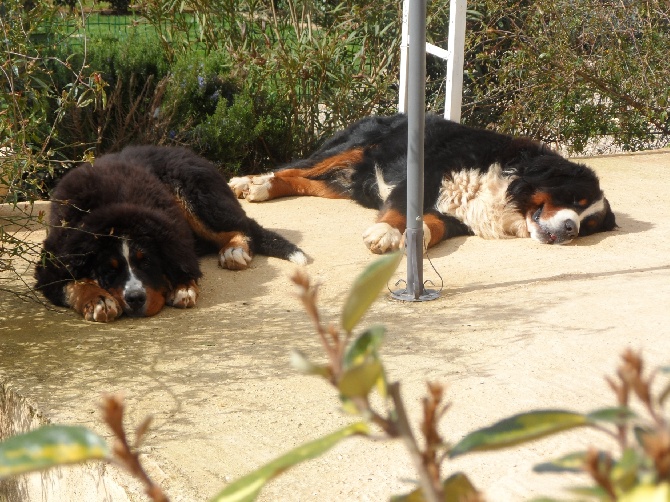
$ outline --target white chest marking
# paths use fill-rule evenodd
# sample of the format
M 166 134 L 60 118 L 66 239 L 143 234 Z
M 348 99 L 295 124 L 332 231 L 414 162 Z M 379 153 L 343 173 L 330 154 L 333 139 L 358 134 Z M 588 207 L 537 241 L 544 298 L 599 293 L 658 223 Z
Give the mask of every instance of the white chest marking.
M 122 247 L 122 256 L 126 261 L 128 269 L 128 279 L 124 285 L 124 293 L 132 290 L 136 290 L 143 289 L 143 285 L 141 281 L 136 276 L 130 262 L 130 251 L 128 243 L 126 240 L 123 240 Z
M 485 174 L 475 169 L 468 169 L 452 173 L 443 178 L 435 208 L 442 213 L 454 216 L 470 227 L 474 234 L 484 238 L 493 239 L 511 237 L 528 237 L 529 234 L 524 216 L 507 199 L 506 190 L 513 178 L 504 176 L 499 165 L 494 163 Z
M 393 189 L 396 185 L 390 185 L 385 182 L 383 178 L 383 174 L 381 170 L 378 166 L 375 166 L 375 173 L 379 195 L 381 199 L 385 202 Z

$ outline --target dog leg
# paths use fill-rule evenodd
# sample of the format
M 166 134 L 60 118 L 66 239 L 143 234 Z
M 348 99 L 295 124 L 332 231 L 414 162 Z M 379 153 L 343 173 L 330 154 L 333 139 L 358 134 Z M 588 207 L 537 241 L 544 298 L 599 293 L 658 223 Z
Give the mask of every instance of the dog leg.
M 65 286 L 65 295 L 66 303 L 74 310 L 82 315 L 86 321 L 104 322 L 108 322 L 112 321 L 122 314 L 122 310 L 118 301 L 108 292 L 100 287 L 95 281 L 89 280 L 84 280 L 80 281 L 72 281 Z
M 406 225 L 406 220 L 405 216 L 393 209 L 382 211 L 378 219 L 378 222 L 368 228 L 363 234 L 364 242 L 370 251 L 376 254 L 381 254 L 398 249 L 401 244 Z
M 245 235 L 239 232 L 231 232 L 227 234 L 228 241 L 222 247 L 219 253 L 219 263 L 221 267 L 231 270 L 242 270 L 247 268 L 252 260 L 252 254 L 249 245 L 249 238 Z
M 195 306 L 199 293 L 199 289 L 195 281 L 191 281 L 188 285 L 180 285 L 173 289 L 168 296 L 166 302 L 169 305 L 178 308 L 191 308 Z

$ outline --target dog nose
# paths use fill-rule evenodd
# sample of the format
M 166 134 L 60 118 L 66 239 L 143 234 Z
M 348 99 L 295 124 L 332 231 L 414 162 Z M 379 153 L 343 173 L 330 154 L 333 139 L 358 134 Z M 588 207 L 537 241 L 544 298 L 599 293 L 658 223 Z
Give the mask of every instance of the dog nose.
M 577 237 L 579 231 L 579 227 L 577 222 L 573 220 L 569 219 L 564 222 L 564 227 L 566 234 L 569 238 L 573 238 Z
M 143 308 L 146 301 L 146 292 L 141 289 L 133 289 L 126 292 L 124 298 L 129 307 L 133 311 L 138 311 Z

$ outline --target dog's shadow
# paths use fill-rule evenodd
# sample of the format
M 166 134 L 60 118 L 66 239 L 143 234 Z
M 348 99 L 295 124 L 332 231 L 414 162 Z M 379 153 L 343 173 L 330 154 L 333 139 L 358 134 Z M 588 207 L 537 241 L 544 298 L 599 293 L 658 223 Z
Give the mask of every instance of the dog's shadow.
M 589 236 L 577 238 L 572 244 L 578 246 L 589 246 L 598 244 L 606 239 L 620 235 L 642 233 L 649 231 L 656 226 L 652 223 L 647 221 L 638 220 L 625 213 L 616 213 L 617 228 L 612 231 L 597 233 Z
M 456 252 L 467 240 L 473 236 L 460 236 L 458 237 L 450 238 L 427 250 L 424 250 L 424 257 L 431 258 L 441 258 Z

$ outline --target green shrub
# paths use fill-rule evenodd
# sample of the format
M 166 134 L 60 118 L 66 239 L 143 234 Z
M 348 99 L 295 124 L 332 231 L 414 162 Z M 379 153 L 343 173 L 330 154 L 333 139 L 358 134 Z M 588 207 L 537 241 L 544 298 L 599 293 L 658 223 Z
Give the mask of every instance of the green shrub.
M 86 55 L 76 52 L 72 54 L 73 47 L 66 44 L 58 47 L 52 60 L 52 68 L 57 97 L 68 90 L 78 78 L 102 86 L 102 91 L 83 106 L 82 100 L 72 103 L 51 119 L 56 123 L 53 145 L 66 159 L 79 159 L 89 150 L 96 154 L 117 150 L 132 142 L 155 142 L 159 134 L 154 125 L 154 115 L 160 104 L 164 85 L 161 81 L 167 76 L 169 69 L 167 60 L 157 39 L 135 33 L 124 39 L 108 38 L 92 39 L 88 41 Z M 68 66 L 59 65 L 58 61 L 68 61 Z M 72 71 L 71 67 L 83 69 L 79 73 Z M 55 102 L 52 109 L 58 110 Z

